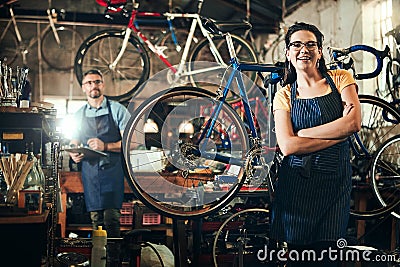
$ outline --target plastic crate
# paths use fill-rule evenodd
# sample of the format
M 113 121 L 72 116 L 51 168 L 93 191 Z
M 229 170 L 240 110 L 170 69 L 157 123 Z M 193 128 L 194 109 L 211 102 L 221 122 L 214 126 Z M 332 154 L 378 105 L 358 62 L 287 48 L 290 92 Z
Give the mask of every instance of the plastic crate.
M 132 225 L 133 221 L 134 207 L 134 203 L 130 202 L 124 202 L 123 201 L 121 210 L 120 224 L 123 225 Z
M 123 225 L 132 225 L 133 221 L 133 215 L 122 215 L 120 218 L 120 224 Z
M 161 215 L 156 213 L 143 213 L 142 218 L 142 225 L 160 225 L 161 223 Z
M 121 211 L 121 215 L 133 215 L 134 211 L 134 204 L 130 202 L 123 202 L 122 205 L 122 207 L 120 211 Z

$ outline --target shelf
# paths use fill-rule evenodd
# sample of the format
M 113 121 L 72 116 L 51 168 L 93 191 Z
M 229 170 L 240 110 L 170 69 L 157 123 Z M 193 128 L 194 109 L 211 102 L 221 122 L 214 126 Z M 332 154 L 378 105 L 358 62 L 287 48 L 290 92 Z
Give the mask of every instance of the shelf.
M 67 225 L 66 228 L 67 231 L 92 231 L 92 226 L 90 225 Z M 132 230 L 132 227 L 128 226 L 122 226 L 120 227 L 121 231 L 127 231 Z
M 49 214 L 49 210 L 45 210 L 42 214 L 38 215 L 17 216 L 13 217 L 0 217 L 0 224 L 31 224 L 42 223 L 46 222 L 47 218 Z

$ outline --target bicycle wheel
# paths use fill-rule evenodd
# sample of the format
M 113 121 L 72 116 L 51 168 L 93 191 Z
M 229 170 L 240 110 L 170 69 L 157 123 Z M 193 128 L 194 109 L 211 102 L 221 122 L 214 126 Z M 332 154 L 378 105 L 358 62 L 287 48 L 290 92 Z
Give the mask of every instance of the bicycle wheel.
M 245 158 L 249 147 L 249 140 L 242 121 L 235 111 L 228 104 L 223 103 L 214 127 L 210 130 L 212 134 L 208 139 L 202 137 L 204 126 L 208 120 L 211 111 L 219 102 L 213 99 L 214 95 L 204 89 L 189 87 L 178 87 L 160 92 L 147 100 L 133 113 L 123 136 L 123 149 L 128 175 L 128 181 L 140 200 L 158 212 L 169 217 L 184 218 L 203 216 L 218 210 L 233 198 L 243 183 Z M 157 125 L 145 124 L 151 118 Z M 204 192 L 204 188 L 213 186 L 213 190 Z
M 12 30 L 8 30 L 3 32 L 0 34 L 0 61 L 10 66 L 16 59 L 19 51 L 19 47 L 18 42 L 16 36 L 10 31 Z
M 400 99 L 400 93 L 399 89 L 400 85 L 400 60 L 398 59 L 392 59 L 387 63 L 386 68 L 386 84 L 393 101 Z
M 210 71 L 202 71 L 197 67 L 201 64 L 189 64 L 190 71 L 199 71 L 199 73 L 191 76 L 191 83 L 195 86 L 205 86 L 215 93 L 217 87 L 221 84 L 221 79 L 224 78 L 227 67 L 230 63 L 230 57 L 225 37 L 221 36 L 214 36 L 212 39 L 224 63 L 218 62 L 211 50 L 208 39 L 203 39 L 193 50 L 189 58 L 189 62 L 215 62 L 221 65 L 221 69 Z M 247 43 L 244 39 L 236 35 L 232 35 L 233 46 L 236 48 L 236 52 L 239 62 L 254 63 L 258 62 L 256 54 L 251 45 Z M 239 93 L 239 89 L 233 86 L 231 89 L 232 94 L 227 101 L 232 102 L 237 100 Z M 257 76 L 256 72 L 243 71 L 242 73 L 250 79 L 254 85 L 258 76 Z M 247 86 L 249 95 L 254 86 Z M 206 80 L 211 82 L 204 83 L 198 82 Z M 235 82 L 231 85 L 234 86 Z
M 87 38 L 80 47 L 76 55 L 74 67 L 77 80 L 81 85 L 83 73 L 91 69 L 97 69 L 101 71 L 107 87 L 104 93 L 111 99 L 122 102 L 131 98 L 143 82 L 148 80 L 150 68 L 149 57 L 143 45 L 135 38 L 131 36 L 124 54 L 114 69 L 110 69 L 110 65 L 115 60 L 121 48 L 124 37 L 125 31 L 121 31 L 114 29 L 110 29 L 97 32 Z
M 240 211 L 232 215 L 223 222 L 216 233 L 214 238 L 212 250 L 213 262 L 215 267 L 230 266 L 255 266 L 255 264 L 262 264 L 260 260 L 256 258 L 259 250 L 264 250 L 268 243 L 268 238 L 267 234 L 268 226 L 268 220 L 269 210 L 258 208 L 251 208 Z M 260 214 L 265 219 L 259 220 Z M 241 265 L 237 263 L 243 263 Z
M 57 27 L 56 30 L 60 41 L 60 45 L 56 42 L 55 35 L 50 27 L 44 34 L 41 40 L 41 54 L 43 59 L 51 68 L 63 71 L 71 70 L 74 66 L 74 60 L 76 53 L 77 48 L 82 44 L 83 38 L 81 34 L 75 30 L 71 28 L 67 28 L 62 26 L 63 27 Z
M 278 62 L 285 62 L 286 58 L 285 51 L 286 46 L 285 41 L 283 37 L 282 37 L 278 39 L 272 45 L 271 51 L 271 55 L 272 61 L 274 64 Z
M 372 161 L 371 178 L 375 195 L 382 206 L 389 210 L 400 205 L 400 134 L 387 140 L 376 153 Z M 394 210 L 391 214 L 400 220 L 400 214 Z
M 366 95 L 360 95 L 361 111 L 362 116 L 361 129 L 357 135 L 361 142 L 354 141 L 354 134 L 352 137 L 351 162 L 353 171 L 352 182 L 352 193 L 351 214 L 356 217 L 367 218 L 375 216 L 381 205 L 374 196 L 372 183 L 370 175 L 371 161 L 374 154 L 386 140 L 400 132 L 400 125 L 392 121 L 399 121 L 400 117 L 400 113 L 387 102 L 377 97 Z M 364 201 L 359 201 L 360 197 L 365 197 Z

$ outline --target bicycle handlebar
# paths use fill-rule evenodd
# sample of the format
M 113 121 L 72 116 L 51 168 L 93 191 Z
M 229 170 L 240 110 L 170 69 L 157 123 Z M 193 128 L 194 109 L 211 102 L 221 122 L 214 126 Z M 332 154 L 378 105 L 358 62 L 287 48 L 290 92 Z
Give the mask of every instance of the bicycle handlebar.
M 386 45 L 385 50 L 378 50 L 370 46 L 366 45 L 354 45 L 347 48 L 341 48 L 327 47 L 334 60 L 340 61 L 339 58 L 343 56 L 346 56 L 354 52 L 359 51 L 365 51 L 371 53 L 376 57 L 377 65 L 374 71 L 369 73 L 357 74 L 354 75 L 355 79 L 359 80 L 373 78 L 379 75 L 382 70 L 383 66 L 383 59 L 386 57 L 390 57 L 390 48 Z M 353 65 L 353 61 L 351 58 L 349 63 L 343 65 L 344 69 L 349 69 Z

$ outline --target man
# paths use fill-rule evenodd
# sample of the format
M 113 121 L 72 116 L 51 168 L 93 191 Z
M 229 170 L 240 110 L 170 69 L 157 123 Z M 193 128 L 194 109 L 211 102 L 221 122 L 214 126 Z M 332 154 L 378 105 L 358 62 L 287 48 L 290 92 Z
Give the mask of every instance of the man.
M 102 151 L 107 153 L 107 157 L 89 158 L 80 153 L 70 153 L 72 160 L 77 163 L 82 162 L 82 179 L 84 190 L 84 195 L 87 211 L 90 213 L 93 229 L 97 229 L 98 225 L 103 225 L 107 231 L 108 237 L 120 237 L 120 210 L 122 206 L 124 194 L 124 175 L 122 163 L 121 147 L 122 133 L 126 126 L 129 119 L 129 112 L 124 106 L 117 102 L 108 100 L 103 94 L 105 86 L 101 72 L 97 70 L 90 70 L 83 74 L 82 85 L 82 89 L 87 98 L 87 103 L 78 110 L 75 114 L 75 121 L 78 122 L 77 132 L 73 134 L 70 144 L 74 146 L 82 145 L 87 146 L 92 149 Z M 111 257 L 113 253 L 109 248 L 108 253 Z

